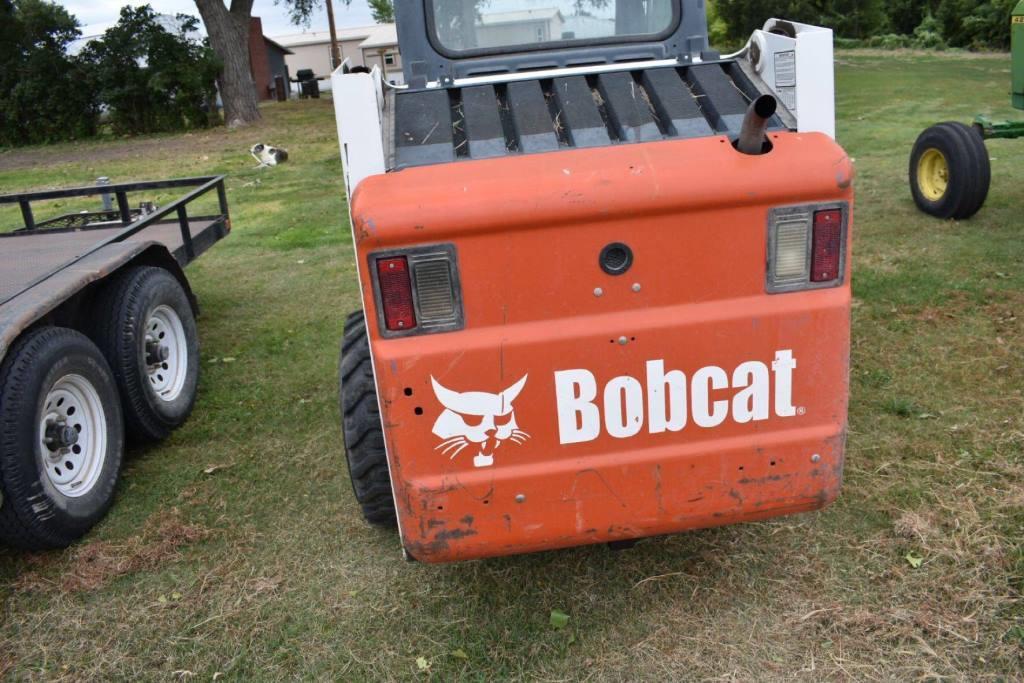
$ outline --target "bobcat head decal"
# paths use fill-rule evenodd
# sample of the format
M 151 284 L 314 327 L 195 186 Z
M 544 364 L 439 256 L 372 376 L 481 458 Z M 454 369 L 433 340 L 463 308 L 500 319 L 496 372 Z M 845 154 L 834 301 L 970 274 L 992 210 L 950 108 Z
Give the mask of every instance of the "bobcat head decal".
M 513 403 L 526 384 L 528 375 L 524 375 L 517 383 L 497 394 L 478 392 L 459 393 L 446 388 L 431 376 L 434 393 L 445 409 L 433 425 L 433 433 L 444 441 L 435 448 L 452 459 L 469 446 L 478 450 L 473 461 L 476 468 L 493 466 L 495 451 L 508 441 L 521 445 L 529 438 L 529 434 L 518 428 Z

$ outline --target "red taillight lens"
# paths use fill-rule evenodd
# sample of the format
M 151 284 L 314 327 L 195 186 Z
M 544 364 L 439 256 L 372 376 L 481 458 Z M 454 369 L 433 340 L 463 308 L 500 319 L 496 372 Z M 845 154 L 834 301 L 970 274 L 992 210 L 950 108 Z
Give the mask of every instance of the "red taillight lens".
M 841 263 L 842 235 L 842 210 L 826 210 L 814 212 L 811 275 L 811 281 L 816 283 L 829 282 L 839 279 L 842 275 L 839 271 Z
M 403 331 L 413 329 L 416 325 L 416 321 L 409 268 L 407 258 L 403 257 L 381 259 L 377 260 L 377 268 L 378 280 L 386 328 L 390 331 Z

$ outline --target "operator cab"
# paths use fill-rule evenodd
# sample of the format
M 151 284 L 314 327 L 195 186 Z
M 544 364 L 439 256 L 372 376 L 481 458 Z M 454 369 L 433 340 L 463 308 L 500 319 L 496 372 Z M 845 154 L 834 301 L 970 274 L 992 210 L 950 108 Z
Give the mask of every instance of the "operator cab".
M 468 77 L 630 62 L 670 60 L 681 65 L 718 58 L 718 54 L 709 52 L 704 0 L 494 0 L 483 4 L 473 0 L 414 0 L 397 4 L 396 13 L 406 81 L 415 89 L 431 82 L 446 83 Z
M 778 112 L 767 121 L 768 131 L 820 131 L 834 137 L 832 31 L 771 19 L 740 53 L 723 57 L 709 48 L 704 0 L 453 0 L 411 0 L 395 4 L 406 87 L 393 88 L 374 75 L 377 98 L 359 97 L 363 103 L 377 102 L 376 113 L 366 111 L 365 122 L 379 121 L 380 153 L 373 142 L 368 171 L 383 172 L 470 160 L 675 139 L 683 140 L 724 135 L 737 142 L 750 104 L 767 93 L 778 99 Z M 354 81 L 337 83 L 340 126 L 351 127 L 347 174 L 350 193 L 365 174 L 362 167 L 365 156 L 352 160 L 350 152 L 366 146 L 367 127 L 353 124 Z

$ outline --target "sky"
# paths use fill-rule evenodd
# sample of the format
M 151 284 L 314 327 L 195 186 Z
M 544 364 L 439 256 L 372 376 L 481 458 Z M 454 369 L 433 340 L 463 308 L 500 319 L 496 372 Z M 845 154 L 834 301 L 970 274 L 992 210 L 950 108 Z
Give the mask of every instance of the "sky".
M 98 34 L 116 22 L 121 7 L 125 5 L 140 5 L 149 4 L 159 13 L 169 14 L 184 13 L 200 17 L 193 0 L 151 0 L 147 3 L 128 0 L 58 0 L 71 14 L 75 15 L 82 26 L 84 35 Z M 309 28 L 292 24 L 284 3 L 277 4 L 272 0 L 255 0 L 253 14 L 261 18 L 265 35 L 270 36 L 301 32 L 305 30 L 327 30 L 326 12 L 322 7 L 312 16 Z M 343 0 L 333 0 L 336 26 L 364 26 L 374 23 L 365 0 L 353 0 L 347 8 Z

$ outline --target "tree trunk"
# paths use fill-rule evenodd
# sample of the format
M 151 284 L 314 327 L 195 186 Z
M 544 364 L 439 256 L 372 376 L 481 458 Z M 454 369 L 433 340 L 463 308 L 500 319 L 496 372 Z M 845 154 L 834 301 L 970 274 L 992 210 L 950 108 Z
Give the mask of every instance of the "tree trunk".
M 255 86 L 251 72 L 249 50 L 249 29 L 253 0 L 232 0 L 229 10 L 222 0 L 195 0 L 209 37 L 211 48 L 222 64 L 218 83 L 223 104 L 226 124 L 230 127 L 248 124 L 260 119 Z

